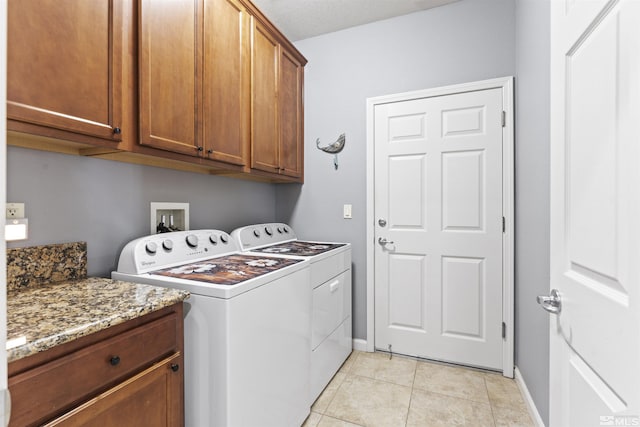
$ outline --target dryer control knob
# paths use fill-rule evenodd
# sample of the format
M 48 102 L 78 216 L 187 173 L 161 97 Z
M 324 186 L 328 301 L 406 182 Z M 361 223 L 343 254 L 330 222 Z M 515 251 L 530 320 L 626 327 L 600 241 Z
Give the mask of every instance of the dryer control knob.
M 272 236 L 273 235 L 273 231 L 271 227 L 269 226 L 268 226 L 264 228 L 265 232 L 268 236 Z
M 227 235 L 225 234 L 221 234 L 220 237 L 220 239 L 223 244 L 227 244 L 229 240 Z
M 277 231 L 279 234 L 283 234 L 281 233 L 283 232 L 281 227 L 277 227 Z
M 288 227 L 284 226 L 283 229 L 284 233 L 289 233 L 289 231 L 290 231 Z
M 256 230 L 253 231 L 254 236 L 258 238 L 260 237 L 260 231 L 256 229 Z
M 218 241 L 218 239 L 216 235 L 215 234 L 211 234 L 209 238 L 210 242 L 214 245 L 217 245 Z
M 196 235 L 191 234 L 186 237 L 186 239 L 185 239 L 188 246 L 194 248 L 198 245 L 198 239 Z
M 150 242 L 145 245 L 145 247 L 146 251 L 150 254 L 155 254 L 157 250 L 157 244 L 153 242 Z
M 167 239 L 163 241 L 162 245 L 165 250 L 169 251 L 173 249 L 173 244 L 172 240 Z

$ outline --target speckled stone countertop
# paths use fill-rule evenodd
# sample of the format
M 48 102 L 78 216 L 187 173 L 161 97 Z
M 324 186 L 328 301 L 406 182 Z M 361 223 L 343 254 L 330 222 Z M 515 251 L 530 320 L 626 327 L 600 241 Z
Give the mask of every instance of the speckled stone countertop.
M 189 293 L 185 291 L 132 283 L 102 278 L 88 278 L 75 281 L 68 281 L 25 288 L 9 290 L 7 294 L 7 360 L 11 362 L 48 349 L 163 308 L 189 298 Z

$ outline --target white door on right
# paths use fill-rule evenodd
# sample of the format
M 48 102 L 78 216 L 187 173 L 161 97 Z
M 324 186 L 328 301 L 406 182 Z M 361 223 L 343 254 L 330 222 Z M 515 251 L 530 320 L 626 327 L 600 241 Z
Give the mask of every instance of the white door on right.
M 550 424 L 557 427 L 618 426 L 640 425 L 640 2 L 636 0 L 553 0 L 551 6 L 551 288 L 557 290 L 559 303 L 546 301 L 547 309 L 560 312 L 552 315 L 550 335 Z

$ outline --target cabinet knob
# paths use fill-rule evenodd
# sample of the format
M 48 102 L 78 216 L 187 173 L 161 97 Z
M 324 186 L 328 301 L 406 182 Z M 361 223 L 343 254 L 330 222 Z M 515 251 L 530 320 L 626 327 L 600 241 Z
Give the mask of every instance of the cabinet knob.
M 110 364 L 113 366 L 115 366 L 119 364 L 121 360 L 119 356 L 112 356 L 110 359 Z
M 119 127 L 115 127 L 113 130 L 113 133 L 117 135 L 120 134 L 121 134 L 121 129 Z
M 179 369 L 179 365 L 177 364 L 173 364 L 171 365 L 171 369 L 173 372 L 177 372 Z
M 212 149 L 208 149 L 207 152 L 209 155 L 213 153 L 213 150 Z
M 202 152 L 203 151 L 203 147 L 202 146 L 198 146 L 197 149 L 198 152 Z

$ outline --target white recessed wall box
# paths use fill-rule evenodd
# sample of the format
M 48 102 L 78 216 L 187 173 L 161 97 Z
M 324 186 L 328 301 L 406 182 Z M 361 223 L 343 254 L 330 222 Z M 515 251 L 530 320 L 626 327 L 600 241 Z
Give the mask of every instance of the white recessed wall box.
M 150 202 L 150 234 L 175 231 L 182 231 L 189 230 L 189 203 L 155 202 Z

